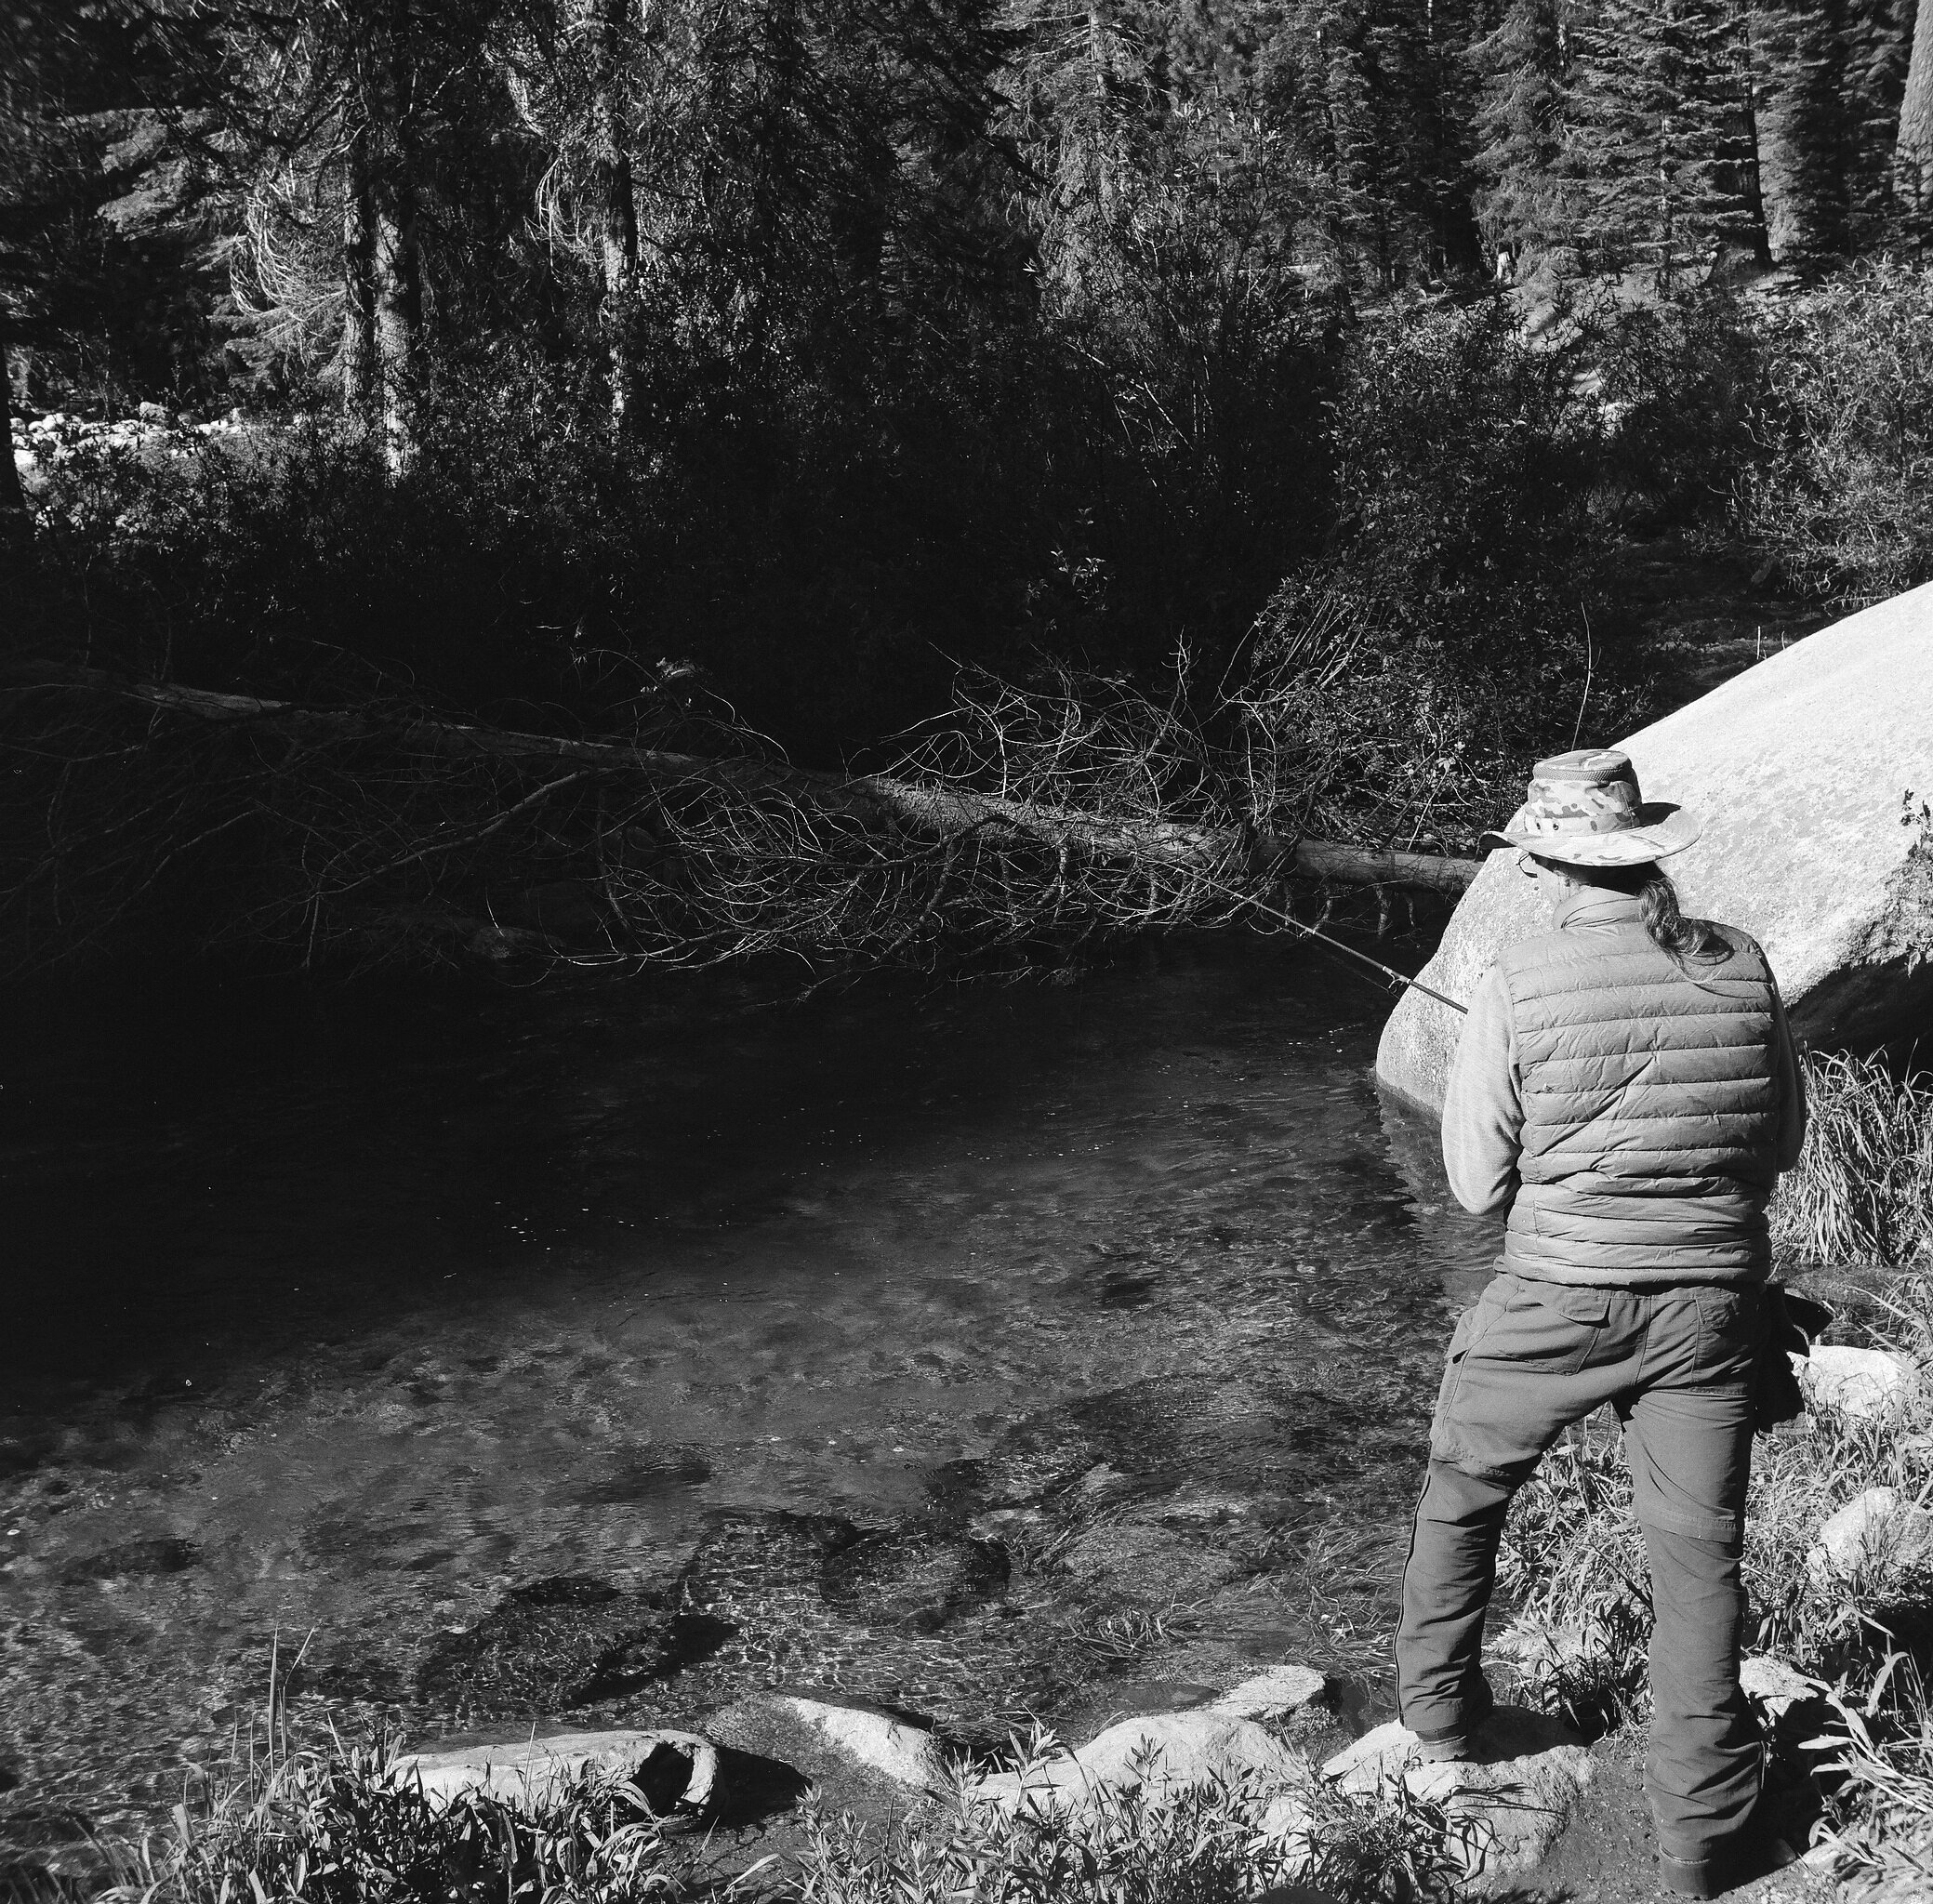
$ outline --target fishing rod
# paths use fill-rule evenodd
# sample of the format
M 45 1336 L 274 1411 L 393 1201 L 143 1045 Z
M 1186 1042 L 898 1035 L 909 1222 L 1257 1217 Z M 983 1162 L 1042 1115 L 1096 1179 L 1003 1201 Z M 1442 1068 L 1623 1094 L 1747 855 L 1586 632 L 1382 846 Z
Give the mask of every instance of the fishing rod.
M 1415 989 L 1461 1014 L 1468 1015 L 1468 1006 L 1428 985 L 1300 920 L 1285 909 L 1272 909 L 1252 895 L 1246 895 L 1209 879 L 1202 881 L 1220 896 L 1253 907 L 1266 919 L 1374 970 L 1388 985 L 1389 988 L 1399 993 L 1404 988 Z

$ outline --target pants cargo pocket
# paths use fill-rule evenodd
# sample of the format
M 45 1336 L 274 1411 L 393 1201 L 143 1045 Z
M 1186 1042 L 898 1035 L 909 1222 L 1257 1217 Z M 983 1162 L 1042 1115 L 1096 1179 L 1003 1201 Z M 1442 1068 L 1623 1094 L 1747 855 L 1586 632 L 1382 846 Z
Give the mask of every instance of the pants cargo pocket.
M 1476 1302 L 1459 1316 L 1447 1353 L 1445 1369 L 1432 1420 L 1429 1448 L 1433 1459 L 1454 1461 L 1459 1446 L 1449 1426 L 1463 1378 L 1464 1363 L 1473 1347 L 1486 1339 L 1500 1314 L 1503 1278 L 1500 1275 L 1485 1287 Z
M 1513 1277 L 1494 1327 L 1486 1333 L 1482 1353 L 1488 1358 L 1524 1369 L 1563 1375 L 1575 1374 L 1587 1366 L 1606 1332 L 1609 1311 L 1609 1295 L 1603 1290 Z

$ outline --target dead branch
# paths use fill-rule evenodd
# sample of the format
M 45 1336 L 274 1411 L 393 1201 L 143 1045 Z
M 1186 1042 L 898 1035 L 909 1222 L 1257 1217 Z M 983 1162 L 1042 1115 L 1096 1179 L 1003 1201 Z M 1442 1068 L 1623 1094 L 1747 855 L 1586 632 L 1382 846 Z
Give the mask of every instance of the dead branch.
M 454 757 L 547 762 L 573 761 L 678 787 L 701 787 L 749 799 L 787 795 L 833 814 L 894 829 L 908 827 L 948 842 L 989 829 L 1064 850 L 1074 846 L 1102 857 L 1211 869 L 1243 861 L 1285 862 L 1274 870 L 1342 884 L 1406 886 L 1459 895 L 1478 871 L 1478 862 L 1282 836 L 1268 831 L 1132 816 L 1112 816 L 973 790 L 934 778 L 918 782 L 889 775 L 836 776 L 755 756 L 708 757 L 627 743 L 527 733 L 409 714 L 398 720 L 366 710 L 323 709 L 165 683 L 124 681 L 97 671 L 78 671 L 46 687 L 84 687 L 199 719 L 314 735 L 364 738 L 387 732 L 411 750 Z M 574 774 L 539 789 L 525 804 L 584 776 Z M 444 850 L 427 841 L 417 852 Z M 493 831 L 511 815 L 489 823 Z

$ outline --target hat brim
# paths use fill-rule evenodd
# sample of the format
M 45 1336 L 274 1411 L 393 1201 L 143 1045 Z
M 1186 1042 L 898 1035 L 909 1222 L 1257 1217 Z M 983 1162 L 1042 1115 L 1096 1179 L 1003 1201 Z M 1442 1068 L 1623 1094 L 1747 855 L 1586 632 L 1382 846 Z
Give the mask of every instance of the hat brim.
M 1484 846 L 1522 848 L 1540 857 L 1580 866 L 1627 866 L 1662 860 L 1687 849 L 1701 836 L 1701 822 L 1682 808 L 1668 802 L 1645 802 L 1638 809 L 1638 825 L 1609 833 L 1562 835 L 1530 831 L 1522 826 L 1523 809 L 1502 829 L 1485 833 L 1480 840 Z

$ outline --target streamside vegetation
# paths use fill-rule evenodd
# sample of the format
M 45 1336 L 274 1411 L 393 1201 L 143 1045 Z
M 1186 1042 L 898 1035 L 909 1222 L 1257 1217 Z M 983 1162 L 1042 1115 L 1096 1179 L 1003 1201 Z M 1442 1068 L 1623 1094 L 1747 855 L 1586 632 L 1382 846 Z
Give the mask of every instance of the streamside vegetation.
M 1688 0 L 1672 7 L 1394 0 L 1053 5 L 1038 0 L 297 0 L 268 9 L 220 0 L 21 0 L 0 26 L 0 347 L 19 460 L 0 472 L 8 609 L 0 704 L 16 772 L 0 790 L 0 958 L 11 970 L 139 952 L 290 960 L 798 956 L 814 966 L 995 958 L 1230 905 L 1128 853 L 1115 820 L 1455 855 L 1537 751 L 1633 726 L 1683 691 L 1632 607 L 1631 553 L 1661 542 L 1826 603 L 1864 602 L 1933 574 L 1926 504 L 1925 72 L 1909 0 Z M 640 765 L 646 753 L 892 776 L 1005 799 L 1079 800 L 1103 834 L 855 836 L 803 808 Z M 275 705 L 222 723 L 155 687 Z M 1247 849 L 1209 854 L 1204 877 L 1246 893 Z
M 392 1772 L 386 1742 L 271 1752 L 262 1726 L 226 1770 L 140 1845 L 103 1847 L 116 1881 L 99 1893 L 99 1904 L 228 1904 L 248 1898 L 288 1904 L 664 1904 L 704 1898 L 770 1904 L 1240 1904 L 1298 1883 L 1341 1904 L 1420 1904 L 1452 1897 L 1472 1828 L 1401 1787 L 1376 1798 L 1351 1797 L 1313 1779 L 1298 1793 L 1300 1823 L 1289 1833 L 1277 1821 L 1283 1794 L 1251 1784 L 1103 1787 L 1082 1806 L 1000 1807 L 961 1785 L 889 1827 L 805 1808 L 797 1853 L 765 1855 L 748 1868 L 658 1819 L 636 1787 L 596 1771 L 531 1805 L 470 1792 L 438 1807 Z M 1049 1733 L 1037 1733 L 1010 1754 L 1024 1775 L 1062 1750 Z

